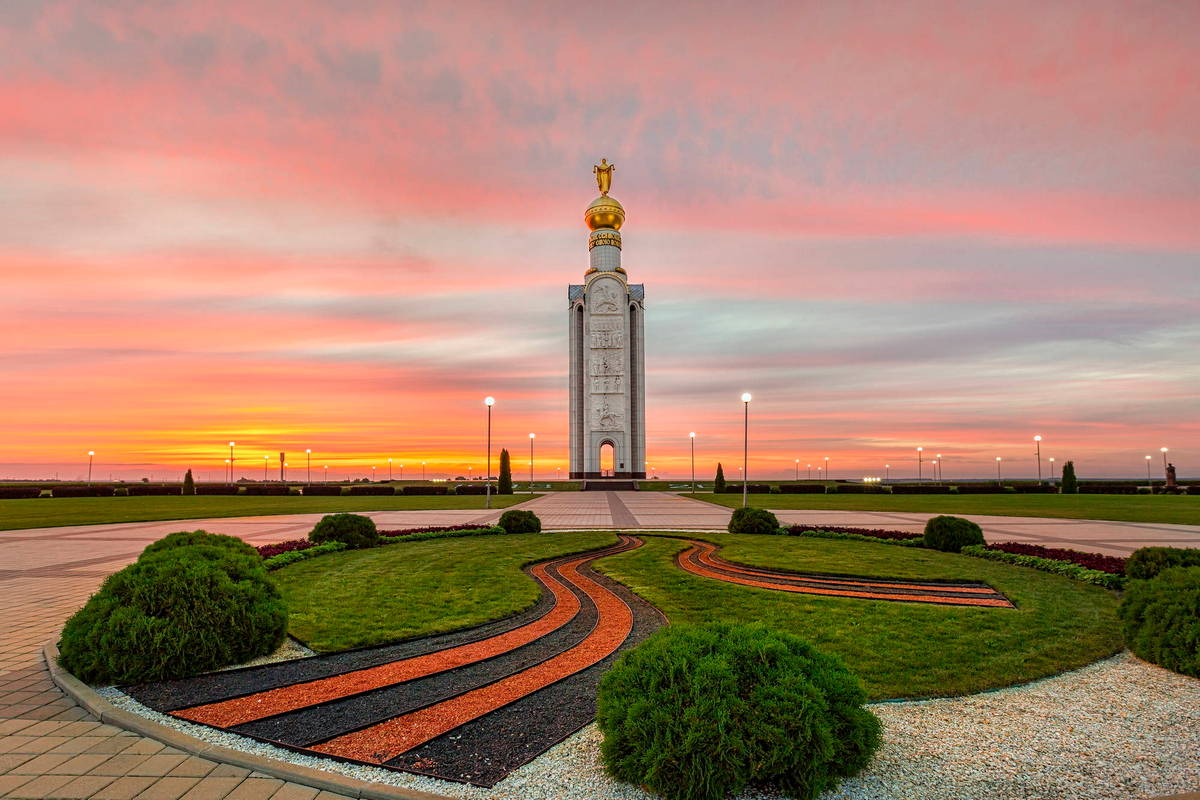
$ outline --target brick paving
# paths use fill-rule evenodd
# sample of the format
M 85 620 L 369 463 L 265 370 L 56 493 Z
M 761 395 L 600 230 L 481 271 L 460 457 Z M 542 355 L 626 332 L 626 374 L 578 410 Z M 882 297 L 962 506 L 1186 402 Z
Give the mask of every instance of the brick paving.
M 189 755 L 140 736 L 96 721 L 54 686 L 42 661 L 41 648 L 95 589 L 104 576 L 131 562 L 145 545 L 173 531 L 199 529 L 235 535 L 256 544 L 304 537 L 321 514 L 74 526 L 0 532 L 0 798 L 94 798 L 160 798 L 194 800 L 269 798 L 273 800 L 330 800 L 341 795 L 275 779 Z M 665 492 L 549 493 L 521 505 L 537 513 L 547 528 L 713 529 L 725 527 L 731 510 Z M 1022 541 L 1122 555 L 1147 544 L 1200 547 L 1200 526 L 976 516 L 989 539 Z M 777 511 L 781 521 L 913 530 L 921 528 L 929 515 L 892 512 L 811 511 Z M 370 514 L 382 528 L 496 521 L 501 510 L 380 511 Z

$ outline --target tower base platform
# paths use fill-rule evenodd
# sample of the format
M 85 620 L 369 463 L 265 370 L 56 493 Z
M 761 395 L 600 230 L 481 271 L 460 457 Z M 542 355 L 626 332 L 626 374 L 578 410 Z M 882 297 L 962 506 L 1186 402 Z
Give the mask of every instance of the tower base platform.
M 638 491 L 638 482 L 635 480 L 616 478 L 601 478 L 599 479 L 587 479 L 583 481 L 581 491 Z

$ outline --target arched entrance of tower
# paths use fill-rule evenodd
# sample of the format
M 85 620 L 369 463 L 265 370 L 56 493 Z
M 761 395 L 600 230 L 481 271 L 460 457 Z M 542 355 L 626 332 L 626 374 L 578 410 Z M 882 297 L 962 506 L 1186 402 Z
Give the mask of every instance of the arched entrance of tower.
M 614 473 L 615 457 L 615 446 L 612 441 L 606 440 L 600 444 L 599 451 L 599 462 L 600 473 L 602 477 L 612 477 Z

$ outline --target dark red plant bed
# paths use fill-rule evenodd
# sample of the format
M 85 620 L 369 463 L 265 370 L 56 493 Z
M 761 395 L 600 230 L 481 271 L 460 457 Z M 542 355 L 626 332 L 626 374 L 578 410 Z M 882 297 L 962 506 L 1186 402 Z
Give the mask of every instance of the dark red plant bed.
M 872 529 L 844 526 L 832 526 L 824 524 L 798 524 L 789 526 L 788 530 L 791 535 L 798 535 L 805 531 L 815 530 L 866 536 L 883 539 L 900 540 L 907 540 L 919 538 L 923 535 L 915 532 L 881 529 Z
M 303 550 L 316 546 L 316 544 L 307 539 L 297 539 L 260 546 L 256 547 L 260 555 L 265 559 L 287 552 Z
M 1061 548 L 1049 548 L 1044 546 L 1014 542 L 987 544 L 987 549 L 1070 562 L 1084 567 L 1118 575 L 1125 575 L 1125 558 Z

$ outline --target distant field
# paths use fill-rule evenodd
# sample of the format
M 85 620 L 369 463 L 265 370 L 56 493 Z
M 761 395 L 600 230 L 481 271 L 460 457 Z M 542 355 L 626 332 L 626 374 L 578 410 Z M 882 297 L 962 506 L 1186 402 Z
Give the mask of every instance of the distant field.
M 405 510 L 484 509 L 485 496 L 467 495 L 463 496 L 364 496 L 359 497 L 245 496 L 166 496 L 91 498 L 0 499 L 0 530 L 107 523 L 305 513 Z M 493 495 L 492 508 L 502 508 L 530 500 L 530 494 L 515 495 Z
M 750 494 L 749 499 L 751 506 L 783 510 L 793 509 L 878 511 L 1044 517 L 1200 525 L 1200 497 L 1163 495 L 1147 496 L 1135 495 L 858 495 Z M 733 508 L 739 507 L 743 501 L 740 494 L 698 494 L 694 498 Z

